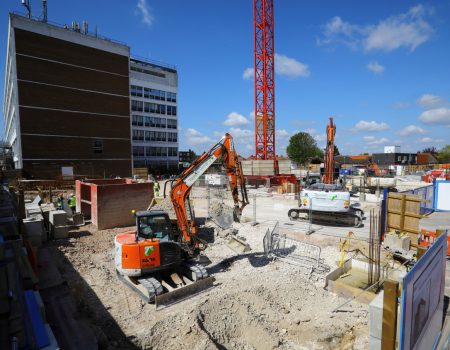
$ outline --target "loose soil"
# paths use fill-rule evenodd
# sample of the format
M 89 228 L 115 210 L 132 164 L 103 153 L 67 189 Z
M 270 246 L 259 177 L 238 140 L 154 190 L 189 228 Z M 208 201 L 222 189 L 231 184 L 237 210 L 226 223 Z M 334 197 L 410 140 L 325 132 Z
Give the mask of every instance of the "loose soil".
M 336 238 L 308 236 L 308 241 L 322 246 L 323 269 L 310 275 L 306 269 L 279 261 L 268 260 L 263 254 L 262 240 L 267 228 L 261 225 L 253 226 L 249 223 L 234 225 L 240 237 L 244 237 L 253 249 L 244 255 L 238 255 L 227 246 L 227 241 L 217 235 L 219 229 L 211 223 L 208 230 L 215 231 L 214 240 L 204 253 L 211 262 L 207 267 L 216 280 L 215 288 L 182 302 L 157 312 L 154 305 L 145 303 L 135 294 L 117 279 L 114 264 L 114 234 L 132 229 L 126 228 L 98 231 L 92 226 L 85 226 L 76 231 L 70 231 L 70 239 L 51 242 L 60 270 L 72 289 L 79 308 L 83 315 L 88 318 L 97 335 L 100 347 L 106 349 L 246 349 L 368 349 L 368 306 L 352 302 L 337 313 L 330 312 L 345 301 L 323 289 L 326 271 L 335 267 L 334 262 L 339 260 Z

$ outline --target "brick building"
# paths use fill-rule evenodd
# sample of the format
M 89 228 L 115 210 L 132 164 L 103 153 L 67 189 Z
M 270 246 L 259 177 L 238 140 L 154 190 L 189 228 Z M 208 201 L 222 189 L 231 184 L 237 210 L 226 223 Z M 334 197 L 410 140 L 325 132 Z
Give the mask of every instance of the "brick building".
M 23 170 L 25 176 L 37 178 L 56 178 L 61 175 L 63 166 L 65 171 L 76 175 L 97 176 L 130 176 L 132 168 L 131 137 L 130 127 L 129 62 L 130 51 L 128 46 L 98 37 L 82 31 L 78 25 L 72 28 L 56 26 L 10 13 L 9 20 L 8 43 L 5 74 L 4 108 L 5 141 L 11 145 L 13 150 L 15 167 Z

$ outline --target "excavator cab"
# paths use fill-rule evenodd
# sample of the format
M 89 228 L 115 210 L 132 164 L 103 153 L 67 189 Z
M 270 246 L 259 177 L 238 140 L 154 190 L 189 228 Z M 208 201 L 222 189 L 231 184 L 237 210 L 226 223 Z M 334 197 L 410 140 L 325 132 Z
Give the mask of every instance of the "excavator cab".
M 160 241 L 173 241 L 173 231 L 171 222 L 167 213 L 163 211 L 140 211 L 135 213 L 136 220 L 137 234 L 137 238 L 152 239 L 157 239 Z

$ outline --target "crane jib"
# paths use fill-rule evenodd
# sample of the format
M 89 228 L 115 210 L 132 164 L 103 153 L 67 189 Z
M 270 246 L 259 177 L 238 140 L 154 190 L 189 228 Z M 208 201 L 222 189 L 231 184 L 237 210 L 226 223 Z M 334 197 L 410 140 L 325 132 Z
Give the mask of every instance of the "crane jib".
M 212 154 L 208 159 L 204 161 L 201 165 L 185 178 L 184 183 L 189 187 L 194 184 L 197 179 L 212 165 L 217 158 L 217 157 Z

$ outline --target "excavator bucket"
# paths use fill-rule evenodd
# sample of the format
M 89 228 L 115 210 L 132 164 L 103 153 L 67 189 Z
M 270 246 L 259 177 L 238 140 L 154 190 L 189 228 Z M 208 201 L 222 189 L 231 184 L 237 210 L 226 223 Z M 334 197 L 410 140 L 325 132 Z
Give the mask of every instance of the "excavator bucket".
M 236 237 L 232 237 L 228 242 L 227 245 L 234 251 L 238 253 L 242 253 L 246 252 L 251 251 L 249 244 L 242 240 Z
M 169 306 L 187 299 L 204 292 L 214 287 L 214 283 L 215 279 L 213 276 L 208 277 L 174 289 L 173 290 L 157 296 L 155 298 L 155 302 L 156 310 L 160 310 Z

